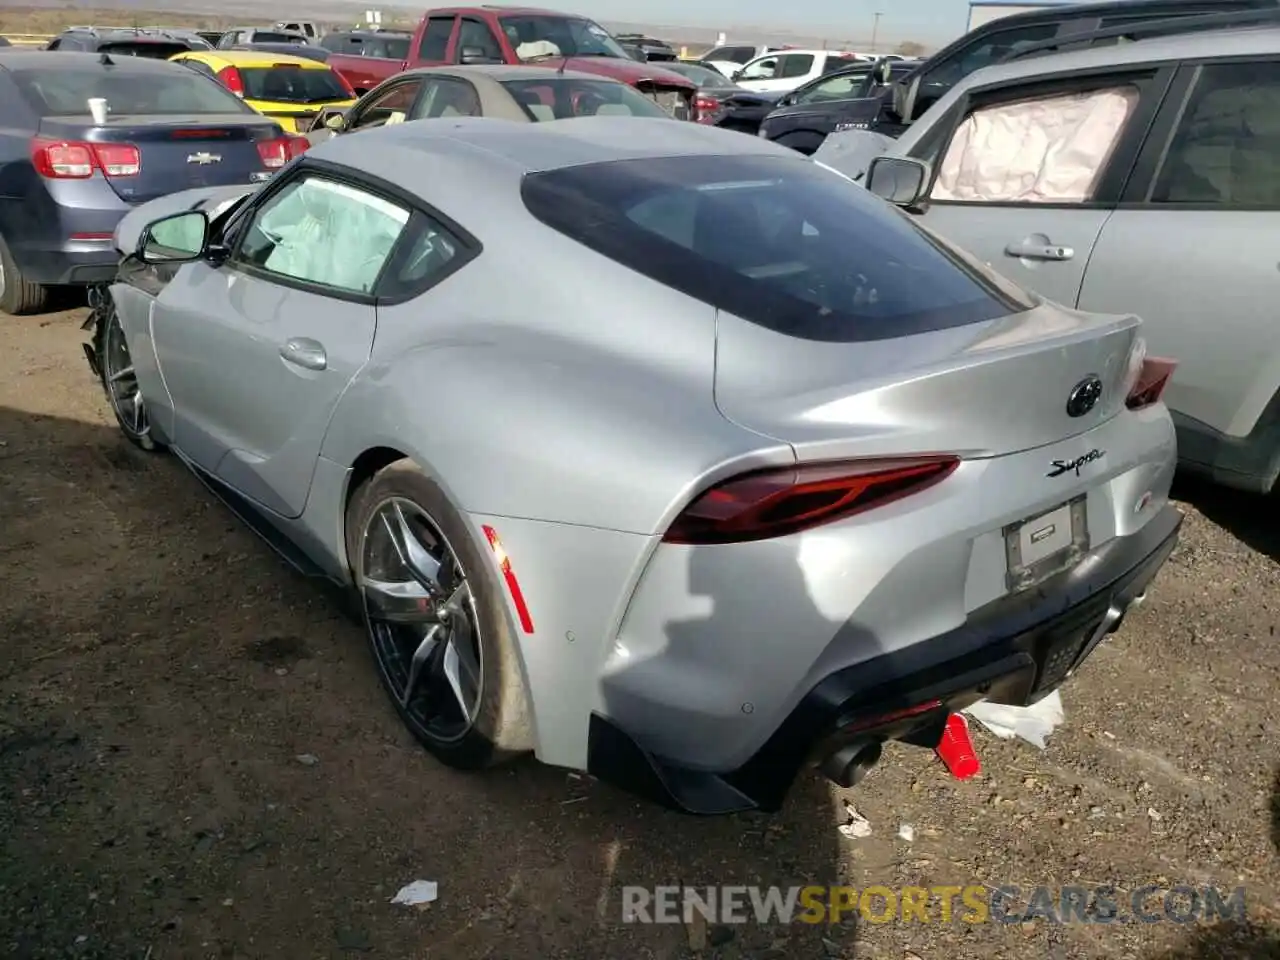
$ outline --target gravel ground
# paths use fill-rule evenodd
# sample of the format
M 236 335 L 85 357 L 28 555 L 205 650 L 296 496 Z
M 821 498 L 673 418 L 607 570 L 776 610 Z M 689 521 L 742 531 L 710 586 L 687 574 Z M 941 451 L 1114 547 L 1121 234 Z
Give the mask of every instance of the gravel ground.
M 15 958 L 269 958 L 674 957 L 1067 958 L 1280 958 L 1280 806 L 1278 800 L 1280 524 L 1274 503 L 1197 487 L 1184 490 L 1184 540 L 1142 607 L 1062 692 L 1068 720 L 1043 750 L 978 734 L 984 775 L 954 782 L 925 751 L 896 747 L 856 792 L 833 791 L 815 778 L 800 783 L 783 814 L 700 820 L 660 811 L 594 782 L 530 763 L 476 777 L 444 770 L 403 734 L 378 685 L 360 633 L 314 585 L 294 575 L 170 458 L 141 455 L 118 437 L 80 354 L 79 310 L 0 323 L 0 956 Z M 728 927 L 622 924 L 622 885 L 828 884 L 1091 886 L 1191 886 L 1246 887 L 1247 924 L 845 923 L 834 926 L 747 923 Z M 439 881 L 439 900 L 420 910 L 388 904 L 397 889 L 416 878 Z M 848 840 L 838 832 L 847 798 L 872 822 L 871 837 Z M 914 826 L 913 842 L 896 838 L 900 823 Z

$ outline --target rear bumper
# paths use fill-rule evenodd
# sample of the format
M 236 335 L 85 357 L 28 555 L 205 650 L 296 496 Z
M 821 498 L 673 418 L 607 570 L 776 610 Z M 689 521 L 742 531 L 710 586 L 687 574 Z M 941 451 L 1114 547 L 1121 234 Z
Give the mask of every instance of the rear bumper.
M 84 285 L 109 282 L 115 277 L 120 257 L 110 239 L 92 240 L 38 241 L 18 242 L 11 251 L 25 278 L 33 282 L 50 285 Z
M 1142 595 L 1176 545 L 1183 514 L 1168 505 L 1132 535 L 1114 538 L 1094 551 L 1080 565 L 1031 592 L 999 600 L 975 612 L 963 626 L 914 645 L 830 674 L 808 693 L 755 754 L 735 770 L 718 773 L 682 768 L 650 753 L 621 727 L 598 713 L 591 717 L 587 771 L 600 779 L 686 813 L 707 814 L 778 809 L 800 769 L 852 744 L 872 744 L 891 739 L 929 746 L 937 743 L 946 716 L 980 699 L 1019 705 L 1034 702 L 1058 687 L 1123 620 L 1126 610 Z

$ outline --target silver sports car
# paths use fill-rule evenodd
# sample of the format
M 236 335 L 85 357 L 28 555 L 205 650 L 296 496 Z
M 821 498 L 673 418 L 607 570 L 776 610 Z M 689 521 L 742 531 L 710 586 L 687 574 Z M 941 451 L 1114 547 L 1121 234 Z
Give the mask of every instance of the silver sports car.
M 1159 397 L 1173 364 L 1146 358 L 1136 317 L 1090 315 L 1042 301 L 1008 283 L 857 185 L 781 146 L 702 125 L 594 117 L 525 125 L 475 118 L 400 124 L 320 144 L 261 187 L 187 192 L 138 208 L 115 235 L 124 259 L 89 350 L 125 436 L 145 449 L 169 449 L 298 568 L 344 585 L 356 600 L 382 680 L 405 724 L 443 762 L 472 769 L 527 751 L 696 813 L 776 808 L 805 764 L 846 786 L 858 781 L 890 738 L 933 747 L 949 714 L 981 698 L 1024 705 L 1057 688 L 1120 623 L 1173 549 L 1182 517 L 1167 499 L 1175 458 L 1174 430 Z

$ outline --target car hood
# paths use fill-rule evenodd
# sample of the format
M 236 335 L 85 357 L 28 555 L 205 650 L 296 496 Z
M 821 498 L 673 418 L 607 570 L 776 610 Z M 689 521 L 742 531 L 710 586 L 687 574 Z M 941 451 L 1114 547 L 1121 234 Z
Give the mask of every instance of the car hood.
M 613 57 L 560 57 L 537 61 L 535 65 L 558 70 L 563 64 L 565 69 L 600 75 L 616 79 L 632 85 L 647 80 L 692 91 L 696 90 L 696 84 L 684 76 L 648 63 Z
M 127 213 L 117 225 L 114 235 L 114 244 L 117 250 L 126 255 L 135 253 L 138 241 L 146 227 L 157 220 L 170 215 L 189 210 L 204 210 L 212 219 L 240 198 L 258 189 L 259 184 L 238 184 L 225 186 L 191 189 L 167 195 L 140 205 Z

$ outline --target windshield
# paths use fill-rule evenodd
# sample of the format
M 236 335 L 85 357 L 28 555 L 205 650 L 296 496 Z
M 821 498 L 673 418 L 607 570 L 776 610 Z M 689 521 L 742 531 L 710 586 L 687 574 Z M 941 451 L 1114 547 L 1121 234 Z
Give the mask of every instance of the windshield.
M 121 56 L 131 56 L 165 60 L 175 55 L 192 49 L 193 45 L 180 41 L 161 41 L 129 40 L 100 42 L 95 52 Z
M 855 184 L 803 158 L 741 155 L 651 158 L 578 165 L 525 176 L 521 194 L 530 212 L 549 226 L 643 275 L 747 320 L 788 335 L 817 341 L 846 342 L 900 337 L 989 320 L 1028 308 L 918 228 L 907 216 Z
M 576 17 L 541 15 L 502 16 L 500 23 L 517 57 L 526 62 L 548 57 L 567 56 L 592 56 L 631 59 L 620 45 L 602 27 L 590 20 Z
M 310 69 L 297 66 L 273 66 L 269 67 L 242 67 L 239 71 L 243 80 L 245 100 L 309 104 L 350 100 L 352 96 L 331 69 Z
M 9 67 L 9 73 L 24 99 L 42 116 L 84 116 L 90 113 L 86 102 L 91 98 L 105 98 L 112 114 L 134 116 L 178 115 L 253 114 L 253 110 L 220 85 L 175 64 L 172 71 L 155 69 L 135 72 L 123 72 L 122 67 L 74 70 Z
M 605 115 L 649 117 L 670 119 L 670 115 L 654 101 L 627 85 L 611 80 L 586 80 L 574 78 L 557 78 L 553 75 L 546 79 L 501 81 L 503 85 L 520 105 L 527 116 L 536 121 L 543 121 L 583 116 Z

